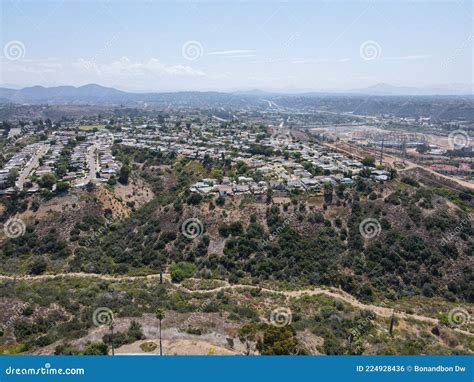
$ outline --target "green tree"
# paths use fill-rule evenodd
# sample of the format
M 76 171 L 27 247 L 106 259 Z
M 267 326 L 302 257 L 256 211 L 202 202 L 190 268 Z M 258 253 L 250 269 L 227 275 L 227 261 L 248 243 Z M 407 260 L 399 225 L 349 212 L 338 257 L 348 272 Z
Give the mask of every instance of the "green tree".
M 186 201 L 187 204 L 190 205 L 197 205 L 202 201 L 202 197 L 200 194 L 196 193 L 191 193 L 191 194 Z
M 56 186 L 56 191 L 59 193 L 65 192 L 69 190 L 70 186 L 69 183 L 65 182 L 58 182 Z
M 118 180 L 121 183 L 125 185 L 128 184 L 131 170 L 129 165 L 127 164 L 123 164 L 120 170 L 120 172 Z
M 246 345 L 246 355 L 250 355 L 252 342 L 256 342 L 257 338 L 258 331 L 256 325 L 253 323 L 247 323 L 245 324 L 239 328 L 238 335 L 240 341 Z
M 266 193 L 266 204 L 270 204 L 272 203 L 273 191 L 270 186 L 269 188 L 268 186 Z
M 56 182 L 56 178 L 54 174 L 50 173 L 46 174 L 44 174 L 38 183 L 42 188 L 51 189 Z
M 40 257 L 36 259 L 31 263 L 29 273 L 35 275 L 39 275 L 45 272 L 47 268 L 47 264 L 44 258 L 42 257 Z
M 416 147 L 416 151 L 421 154 L 423 154 L 429 151 L 430 150 L 429 145 L 423 144 L 424 145 L 420 145 Z
M 128 337 L 130 342 L 133 342 L 144 339 L 145 337 L 142 330 L 142 325 L 133 319 L 128 329 L 127 333 L 127 337 Z
M 323 185 L 325 203 L 328 205 L 332 204 L 333 196 L 333 187 L 332 183 L 328 182 Z
M 8 175 L 7 180 L 10 185 L 14 185 L 19 175 L 19 172 L 17 168 L 15 167 L 14 167 L 10 169 Z
M 363 158 L 361 163 L 365 166 L 370 167 L 375 167 L 375 157 L 370 155 L 367 156 Z
M 262 355 L 283 355 L 296 354 L 298 342 L 295 329 L 290 324 L 283 327 L 278 327 L 271 325 L 267 325 L 264 330 L 262 338 L 256 346 Z
M 93 192 L 94 191 L 96 187 L 92 181 L 89 181 L 86 185 L 85 187 L 86 191 L 91 192 Z

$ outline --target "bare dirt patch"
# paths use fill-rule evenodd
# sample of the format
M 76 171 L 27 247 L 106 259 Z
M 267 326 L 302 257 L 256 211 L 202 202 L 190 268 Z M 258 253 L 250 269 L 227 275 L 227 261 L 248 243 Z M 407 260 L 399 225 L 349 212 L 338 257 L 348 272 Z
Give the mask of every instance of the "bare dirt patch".
M 99 187 L 94 191 L 94 195 L 102 205 L 103 205 L 104 209 L 111 209 L 113 216 L 117 218 L 121 218 L 128 217 L 130 213 L 130 209 L 125 203 L 125 202 L 115 195 L 105 187 Z
M 128 185 L 124 185 L 117 183 L 114 188 L 114 192 L 117 197 L 126 203 L 133 203 L 136 208 L 141 206 L 148 202 L 153 198 L 154 194 L 148 185 L 141 179 L 133 177 L 130 181 Z

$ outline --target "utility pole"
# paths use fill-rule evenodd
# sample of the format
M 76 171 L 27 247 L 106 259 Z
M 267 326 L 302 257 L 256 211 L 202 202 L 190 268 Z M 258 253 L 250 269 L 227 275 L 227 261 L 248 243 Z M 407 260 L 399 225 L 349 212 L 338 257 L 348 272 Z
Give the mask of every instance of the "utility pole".
M 384 141 L 384 137 L 382 137 L 381 149 L 380 156 L 380 165 L 382 165 L 383 157 Z
M 161 320 L 160 318 L 159 332 L 159 336 L 160 344 L 159 342 L 160 350 L 160 356 L 164 355 L 163 354 L 162 349 L 162 331 Z
M 403 136 L 402 147 L 402 152 L 403 164 L 405 164 L 406 154 L 406 136 Z

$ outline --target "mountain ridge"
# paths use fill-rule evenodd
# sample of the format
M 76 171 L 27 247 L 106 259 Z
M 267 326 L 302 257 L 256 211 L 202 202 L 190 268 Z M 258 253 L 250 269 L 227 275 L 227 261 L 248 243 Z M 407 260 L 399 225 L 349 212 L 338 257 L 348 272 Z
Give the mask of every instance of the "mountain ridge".
M 450 96 L 454 97 L 465 96 L 472 96 L 472 93 L 459 94 L 454 91 L 450 95 L 449 90 L 440 88 L 432 89 L 423 89 L 412 87 L 399 87 L 383 83 L 364 88 L 336 92 L 326 91 L 291 93 L 272 92 L 258 89 L 231 91 L 186 91 L 144 92 L 139 93 L 124 91 L 111 87 L 107 87 L 92 83 L 76 87 L 69 85 L 46 87 L 38 85 L 17 89 L 0 87 L 0 99 L 7 100 L 13 103 L 28 103 L 32 104 L 45 103 L 58 104 L 62 103 L 83 104 L 99 103 L 104 104 L 137 104 L 151 102 L 176 102 L 179 97 L 183 98 L 181 103 L 185 104 L 191 101 L 185 98 L 200 96 L 227 98 L 243 97 L 247 100 L 262 100 L 266 97 L 273 96 L 280 96 L 291 97 L 332 95 L 337 96 L 361 96 L 365 95 L 382 96 Z M 193 103 L 197 99 L 192 99 Z

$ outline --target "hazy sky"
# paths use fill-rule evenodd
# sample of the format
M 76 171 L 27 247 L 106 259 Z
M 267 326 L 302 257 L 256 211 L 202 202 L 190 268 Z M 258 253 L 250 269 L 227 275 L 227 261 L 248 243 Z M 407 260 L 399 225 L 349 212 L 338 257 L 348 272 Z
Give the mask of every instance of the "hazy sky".
M 473 85 L 473 1 L 377 1 L 373 2 L 319 1 L 150 1 L 17 1 L 1 0 L 1 72 L 0 83 L 19 86 L 42 85 L 80 85 L 92 83 L 138 91 L 263 89 L 284 91 L 337 90 L 360 88 L 384 82 L 399 86 L 429 87 L 450 84 Z

